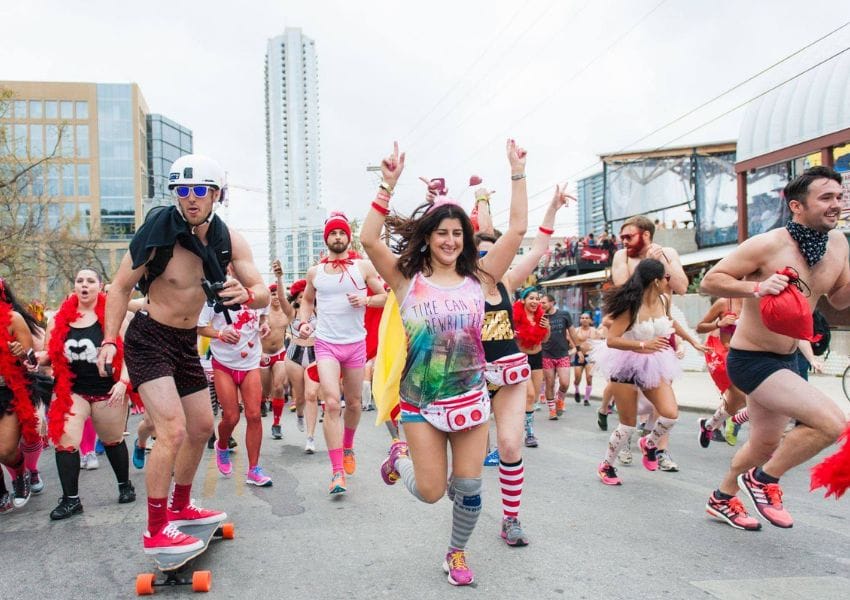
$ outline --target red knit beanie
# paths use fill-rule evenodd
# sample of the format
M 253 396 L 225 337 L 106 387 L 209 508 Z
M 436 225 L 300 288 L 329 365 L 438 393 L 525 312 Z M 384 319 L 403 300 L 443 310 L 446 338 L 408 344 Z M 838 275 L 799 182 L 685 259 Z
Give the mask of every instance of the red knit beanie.
M 351 230 L 349 222 L 344 213 L 336 211 L 330 213 L 330 217 L 326 220 L 324 228 L 324 240 L 327 244 L 327 240 L 331 232 L 336 229 L 341 229 L 346 232 L 346 233 L 350 242 L 351 238 Z

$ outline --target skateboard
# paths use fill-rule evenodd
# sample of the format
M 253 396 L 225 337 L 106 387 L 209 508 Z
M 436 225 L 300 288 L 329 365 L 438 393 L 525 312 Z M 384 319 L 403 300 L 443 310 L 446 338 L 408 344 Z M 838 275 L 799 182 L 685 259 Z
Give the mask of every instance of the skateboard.
M 194 551 L 177 554 L 152 554 L 157 569 L 165 576 L 158 580 L 155 573 L 145 573 L 137 575 L 136 582 L 136 595 L 150 595 L 154 593 L 156 587 L 169 587 L 187 585 L 191 585 L 194 592 L 208 592 L 211 588 L 211 572 L 206 570 L 192 572 L 191 577 L 185 576 L 183 572 L 191 562 L 207 550 L 212 540 L 225 539 L 233 539 L 235 534 L 234 524 L 218 522 L 209 524 L 195 525 L 186 525 L 178 527 L 181 532 L 196 537 L 204 542 L 203 547 Z

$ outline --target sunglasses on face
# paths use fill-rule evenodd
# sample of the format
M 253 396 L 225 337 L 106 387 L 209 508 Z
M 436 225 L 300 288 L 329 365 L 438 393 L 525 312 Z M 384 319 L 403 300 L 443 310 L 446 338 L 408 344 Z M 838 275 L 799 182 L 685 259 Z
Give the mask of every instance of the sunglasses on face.
M 205 198 L 209 192 L 211 186 L 201 185 L 194 186 L 176 186 L 173 190 L 175 194 L 178 198 L 184 199 L 189 197 L 190 193 L 194 194 L 198 198 Z
M 638 234 L 620 234 L 621 241 L 628 242 L 633 238 L 634 238 L 638 236 Z
M 486 250 L 479 250 L 478 253 L 479 258 L 482 258 L 487 255 L 488 251 Z

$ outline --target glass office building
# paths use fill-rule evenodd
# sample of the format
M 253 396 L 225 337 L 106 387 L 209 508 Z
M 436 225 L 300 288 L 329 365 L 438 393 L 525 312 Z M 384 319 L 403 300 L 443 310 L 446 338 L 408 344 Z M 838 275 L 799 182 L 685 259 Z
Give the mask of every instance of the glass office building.
M 167 186 L 170 166 L 179 157 L 193 152 L 193 135 L 191 130 L 172 120 L 160 114 L 150 114 L 147 118 L 148 196 L 150 203 L 145 205 L 146 209 L 160 205 L 168 205 L 173 201 Z

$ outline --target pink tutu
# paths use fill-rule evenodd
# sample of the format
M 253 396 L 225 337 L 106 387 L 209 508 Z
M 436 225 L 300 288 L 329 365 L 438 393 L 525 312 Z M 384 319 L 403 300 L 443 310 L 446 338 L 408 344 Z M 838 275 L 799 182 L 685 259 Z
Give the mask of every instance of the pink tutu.
M 595 364 L 594 375 L 600 374 L 605 377 L 623 382 L 632 381 L 641 389 L 653 389 L 658 387 L 662 381 L 670 383 L 681 375 L 682 371 L 679 360 L 672 349 L 646 354 L 609 348 L 606 343 L 598 346 L 591 353 L 591 357 Z

